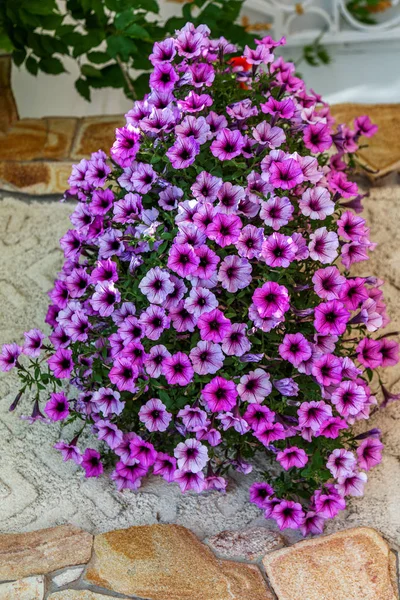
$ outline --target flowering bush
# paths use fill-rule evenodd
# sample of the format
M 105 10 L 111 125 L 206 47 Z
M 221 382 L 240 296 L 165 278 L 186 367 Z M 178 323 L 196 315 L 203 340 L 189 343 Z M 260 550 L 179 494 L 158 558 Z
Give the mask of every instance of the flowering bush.
M 79 425 L 74 439 L 55 444 L 64 459 L 80 464 L 88 477 L 99 476 L 106 465 L 119 490 L 139 488 L 143 476 L 151 472 L 179 485 L 182 491 L 225 490 L 228 469 L 249 473 L 253 456 L 260 452 L 265 464 L 265 480 L 251 485 L 249 498 L 282 527 L 300 528 L 304 534 L 321 532 L 324 522 L 346 507 L 346 497 L 362 495 L 368 469 L 379 463 L 382 447 L 377 429 L 355 437 L 350 428 L 358 420 L 367 420 L 377 401 L 370 388 L 374 368 L 396 364 L 398 357 L 397 343 L 388 337 L 370 335 L 389 322 L 380 289 L 383 282 L 375 277 L 349 277 L 350 265 L 367 259 L 374 245 L 369 239 L 356 184 L 348 180 L 360 136 L 371 136 L 376 130 L 367 117 L 356 118 L 354 131 L 341 124 L 336 130 L 328 106 L 295 75 L 293 64 L 274 58 L 274 48 L 282 44 L 267 37 L 235 58 L 235 47 L 224 39 L 210 40 L 208 27 L 187 25 L 173 37 L 156 44 L 150 58 L 154 68 L 150 79 L 151 93 L 126 113 L 127 125 L 117 130 L 110 161 L 102 150 L 73 167 L 68 194 L 79 200 L 70 220 L 74 226 L 60 241 L 66 259 L 52 291 L 46 321 L 53 330 L 48 339 L 36 328 L 25 334 L 25 345 L 4 345 L 0 361 L 4 371 L 16 366 L 23 385 L 12 409 L 27 390 L 35 391 L 32 421 L 62 421 Z M 88 428 L 100 442 L 93 448 L 83 448 L 81 433 Z M 68 378 L 77 391 L 70 399 L 60 388 Z M 43 390 L 51 391 L 43 410 L 39 407 Z

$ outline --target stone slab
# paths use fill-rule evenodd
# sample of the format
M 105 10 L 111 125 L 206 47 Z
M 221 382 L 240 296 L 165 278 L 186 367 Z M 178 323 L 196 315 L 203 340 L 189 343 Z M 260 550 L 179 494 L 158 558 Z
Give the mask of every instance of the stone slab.
M 370 528 L 361 527 L 347 530 L 328 536 L 319 537 L 299 543 L 291 547 L 282 549 L 267 555 L 263 561 L 269 580 L 278 600 L 398 600 L 397 587 L 393 572 L 393 566 L 390 548 L 378 532 Z
M 43 600 L 45 589 L 45 582 L 43 576 L 39 576 L 35 577 L 31 577 L 11 582 L 0 584 L 0 600 Z
M 337 123 L 345 123 L 351 126 L 354 119 L 358 116 L 368 114 L 372 122 L 378 126 L 378 131 L 376 135 L 371 138 L 361 138 L 361 143 L 368 146 L 360 150 L 357 154 L 362 162 L 374 172 L 366 173 L 372 178 L 381 177 L 389 173 L 400 169 L 400 140 L 398 133 L 400 126 L 400 104 L 359 104 L 345 103 L 331 106 L 332 111 Z
M 110 115 L 112 116 L 92 117 L 88 117 L 80 121 L 74 144 L 72 149 L 71 156 L 72 160 L 79 160 L 83 158 L 88 158 L 91 153 L 101 149 L 108 153 L 115 139 L 115 129 L 121 127 L 125 124 L 125 119 L 123 115 Z
M 92 547 L 92 535 L 73 526 L 66 525 L 22 534 L 0 534 L 0 580 L 13 580 L 35 574 L 45 574 L 66 567 L 87 563 L 90 559 Z
M 61 587 L 71 583 L 77 580 L 83 574 L 84 567 L 78 567 L 74 568 L 68 569 L 61 572 L 56 575 L 52 576 L 52 581 L 57 587 Z
M 95 537 L 93 558 L 88 567 L 86 574 L 86 582 L 123 594 L 142 597 L 151 600 L 268 600 L 271 598 L 257 567 L 246 565 L 236 565 L 219 563 L 209 548 L 199 542 L 195 535 L 184 527 L 173 525 L 152 525 L 119 530 L 100 535 Z
M 46 600 L 115 600 L 115 596 L 112 596 L 101 594 L 96 593 L 89 590 L 65 590 L 50 594 Z M 123 600 L 122 595 L 117 597 Z
M 283 538 L 279 533 L 271 531 L 264 527 L 256 527 L 237 531 L 224 531 L 206 540 L 207 544 L 219 558 L 232 559 L 250 561 L 256 561 L 263 557 L 268 553 L 284 546 L 284 542 Z
M 63 194 L 68 187 L 68 179 L 70 175 L 73 162 L 27 161 L 0 161 L 0 188 L 7 191 L 18 192 L 35 195 L 58 194 Z

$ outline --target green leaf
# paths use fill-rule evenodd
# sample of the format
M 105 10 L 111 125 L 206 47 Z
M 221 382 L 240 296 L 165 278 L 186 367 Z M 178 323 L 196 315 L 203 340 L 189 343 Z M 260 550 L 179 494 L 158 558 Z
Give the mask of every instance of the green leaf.
M 17 65 L 15 66 L 19 66 L 24 62 L 26 55 L 26 51 L 24 50 L 14 50 L 13 54 L 12 52 L 12 56 L 14 63 Z
M 25 65 L 28 72 L 35 76 L 37 75 L 38 71 L 38 64 L 36 60 L 31 56 L 27 58 Z
M 101 72 L 101 71 L 88 64 L 86 64 L 81 67 L 81 72 L 85 77 L 89 77 L 100 78 L 102 77 Z
M 0 31 L 0 49 L 1 49 L 7 52 L 11 52 L 13 51 L 14 47 L 12 42 L 6 33 L 2 31 Z
M 95 30 L 91 30 L 87 35 L 82 35 L 76 32 L 70 35 L 74 37 L 72 42 L 66 40 L 70 45 L 74 46 L 73 55 L 75 58 L 84 54 L 85 54 L 100 44 L 104 38 L 104 31 L 99 29 Z
M 87 55 L 88 60 L 95 64 L 102 64 L 109 61 L 110 57 L 106 52 L 94 51 L 93 52 L 89 52 Z
M 121 13 L 117 14 L 114 20 L 114 24 L 117 29 L 123 29 L 132 23 L 137 19 L 137 15 L 134 12 L 132 8 L 131 8 L 127 10 L 126 10 Z
M 137 47 L 133 41 L 123 36 L 114 35 L 107 39 L 107 45 L 108 51 L 111 56 L 115 58 L 118 56 L 124 61 L 128 61 L 131 55 L 137 51 Z
M 136 23 L 133 23 L 126 28 L 124 33 L 128 36 L 134 38 L 146 40 L 151 40 L 149 33 L 147 30 Z
M 62 73 L 66 71 L 62 63 L 58 58 L 52 57 L 42 58 L 39 63 L 39 68 L 44 72 L 50 74 L 58 74 Z
M 24 3 L 24 9 L 34 15 L 50 15 L 57 11 L 57 6 L 55 0 L 30 0 Z

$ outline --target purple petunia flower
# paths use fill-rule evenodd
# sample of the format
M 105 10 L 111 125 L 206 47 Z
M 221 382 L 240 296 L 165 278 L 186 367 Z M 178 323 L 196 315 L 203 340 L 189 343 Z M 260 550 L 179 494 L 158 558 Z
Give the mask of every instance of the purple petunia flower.
M 66 419 L 69 415 L 69 406 L 68 401 L 64 393 L 60 392 L 61 393 L 52 393 L 49 400 L 46 404 L 44 410 L 46 414 L 52 421 L 56 421 Z
M 156 431 L 164 431 L 167 429 L 172 417 L 171 413 L 167 412 L 166 407 L 158 398 L 152 398 L 141 407 L 138 414 L 140 420 L 144 423 L 147 430 L 151 432 Z
M 231 160 L 240 154 L 245 142 L 241 133 L 237 130 L 233 131 L 225 128 L 218 132 L 215 139 L 212 143 L 210 149 L 213 155 L 217 158 L 223 161 L 227 160 Z
M 143 294 L 147 297 L 148 301 L 155 304 L 162 304 L 166 299 L 169 293 L 173 292 L 174 286 L 170 279 L 169 273 L 158 267 L 156 267 L 149 270 L 146 276 L 139 282 L 139 288 Z
M 176 169 L 185 169 L 195 161 L 195 158 L 200 151 L 200 144 L 193 136 L 187 137 L 178 136 L 174 144 L 167 150 L 166 155 L 169 159 L 173 168 Z
M 191 382 L 194 373 L 192 365 L 187 355 L 182 352 L 178 352 L 165 358 L 162 365 L 162 371 L 169 385 L 178 385 L 182 387 L 187 385 Z
M 85 471 L 85 475 L 87 478 L 94 477 L 99 477 L 103 472 L 103 466 L 100 460 L 100 454 L 95 449 L 87 448 L 82 456 L 81 465 Z
M 219 376 L 212 379 L 209 383 L 205 385 L 202 391 L 202 396 L 209 410 L 213 412 L 230 411 L 236 404 L 237 394 L 237 390 L 234 382 Z
M 225 317 L 219 309 L 215 309 L 207 313 L 202 314 L 199 318 L 197 324 L 200 331 L 200 336 L 202 340 L 218 343 L 222 341 L 227 334 L 231 331 L 232 326 L 230 320 Z
M 23 353 L 28 356 L 37 358 L 41 354 L 43 342 L 46 336 L 38 329 L 32 329 L 29 331 L 24 333 L 25 342 L 22 348 Z M 11 352 L 10 356 L 13 354 Z M 1 354 L 0 359 L 1 361 Z

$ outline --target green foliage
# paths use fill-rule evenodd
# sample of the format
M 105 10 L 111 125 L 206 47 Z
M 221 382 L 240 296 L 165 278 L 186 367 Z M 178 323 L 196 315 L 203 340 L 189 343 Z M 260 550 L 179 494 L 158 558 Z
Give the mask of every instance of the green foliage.
M 58 3 L 54 0 L 1 0 L 0 5 L 0 49 L 11 52 L 15 65 L 25 67 L 30 74 L 36 75 L 40 72 L 56 75 L 67 71 L 66 57 L 77 60 L 81 73 L 75 84 L 76 90 L 89 102 L 92 89 L 107 87 L 122 88 L 127 96 L 132 99 L 143 96 L 148 90 L 148 78 L 151 65 L 148 59 L 153 44 L 184 25 L 189 20 L 195 24 L 206 23 L 215 39 L 222 35 L 242 48 L 255 37 L 249 34 L 236 22 L 244 0 L 195 0 L 185 3 L 179 7 L 181 14 L 164 23 L 159 19 L 159 0 L 62 0 Z

